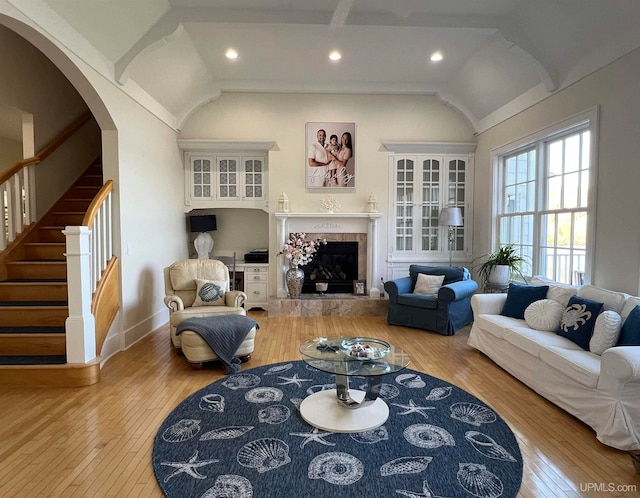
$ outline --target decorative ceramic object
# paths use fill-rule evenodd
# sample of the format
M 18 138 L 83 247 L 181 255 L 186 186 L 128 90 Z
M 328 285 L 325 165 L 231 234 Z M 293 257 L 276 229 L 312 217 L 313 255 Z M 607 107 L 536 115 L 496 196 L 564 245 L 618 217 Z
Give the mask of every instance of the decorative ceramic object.
M 289 201 L 288 197 L 284 191 L 283 191 L 280 196 L 278 200 L 278 207 L 280 212 L 289 212 Z
M 374 193 L 372 192 L 371 191 L 367 204 L 368 208 L 368 212 L 373 213 L 377 213 L 378 211 L 378 202 L 376 197 Z
M 325 209 L 327 213 L 333 213 L 338 211 L 341 207 L 341 205 L 336 199 L 329 195 L 327 198 L 323 198 L 321 201 L 321 206 Z
M 290 261 L 290 266 L 285 275 L 288 292 L 290 298 L 295 299 L 299 298 L 301 293 L 304 280 L 304 272 L 300 269 L 298 265 Z

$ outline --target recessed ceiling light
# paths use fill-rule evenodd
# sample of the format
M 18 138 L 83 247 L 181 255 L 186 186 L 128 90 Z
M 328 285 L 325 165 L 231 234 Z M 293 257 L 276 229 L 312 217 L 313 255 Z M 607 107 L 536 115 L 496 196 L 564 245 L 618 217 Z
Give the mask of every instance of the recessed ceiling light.
M 238 54 L 236 50 L 232 48 L 228 48 L 225 54 L 225 56 L 229 59 L 234 60 L 238 58 Z
M 341 59 L 342 55 L 339 51 L 335 50 L 329 54 L 329 56 L 330 60 L 335 61 L 337 61 Z
M 438 51 L 439 52 L 435 52 L 430 56 L 430 60 L 433 62 L 439 62 L 443 60 L 443 55 L 442 53 Z

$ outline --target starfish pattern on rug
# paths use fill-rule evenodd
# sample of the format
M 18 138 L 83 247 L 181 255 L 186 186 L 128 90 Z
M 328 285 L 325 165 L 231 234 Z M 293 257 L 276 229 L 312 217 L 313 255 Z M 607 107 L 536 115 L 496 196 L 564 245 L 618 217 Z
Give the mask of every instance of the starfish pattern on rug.
M 407 411 L 397 414 L 400 415 L 407 415 L 413 413 L 418 413 L 428 419 L 428 415 L 424 412 L 427 410 L 434 410 L 436 407 L 429 407 L 417 406 L 411 398 L 408 405 L 405 405 L 396 403 L 392 403 L 392 405 L 397 406 L 406 410 Z
M 335 446 L 335 444 L 324 440 L 324 436 L 331 435 L 335 434 L 331 432 L 321 431 L 315 427 L 312 432 L 302 433 L 289 433 L 290 436 L 296 436 L 305 438 L 299 447 L 304 447 L 308 443 L 313 441 L 329 446 Z
M 298 374 L 297 373 L 290 377 L 285 377 L 279 376 L 278 378 L 283 380 L 285 382 L 279 382 L 278 385 L 282 385 L 293 384 L 297 385 L 298 387 L 302 387 L 302 382 L 311 382 L 314 380 L 312 379 L 302 379 L 298 378 Z
M 198 451 L 196 450 L 194 455 L 186 462 L 161 462 L 161 465 L 172 467 L 176 469 L 174 472 L 164 479 L 165 483 L 178 474 L 185 473 L 196 479 L 205 479 L 208 477 L 199 473 L 197 469 L 206 465 L 219 462 L 220 461 L 216 459 L 197 461 Z

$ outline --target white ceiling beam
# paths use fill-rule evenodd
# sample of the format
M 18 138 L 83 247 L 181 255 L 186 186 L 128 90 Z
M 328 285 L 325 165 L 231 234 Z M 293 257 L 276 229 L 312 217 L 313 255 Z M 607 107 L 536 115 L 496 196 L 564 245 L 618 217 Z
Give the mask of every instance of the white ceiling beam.
M 334 11 L 329 27 L 332 29 L 343 27 L 350 12 L 354 2 L 354 0 L 339 0 L 339 1 Z

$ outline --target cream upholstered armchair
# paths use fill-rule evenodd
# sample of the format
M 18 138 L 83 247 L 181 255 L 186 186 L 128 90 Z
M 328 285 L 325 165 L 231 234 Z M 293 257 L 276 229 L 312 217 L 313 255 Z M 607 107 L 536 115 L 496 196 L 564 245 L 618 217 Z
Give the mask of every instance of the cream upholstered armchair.
M 176 262 L 164 269 L 165 295 L 164 302 L 170 311 L 170 331 L 172 344 L 178 351 L 182 350 L 182 341 L 193 340 L 198 340 L 198 337 L 191 337 L 187 334 L 176 335 L 176 327 L 187 318 L 234 314 L 241 315 L 247 315 L 243 305 L 247 296 L 243 291 L 229 291 L 229 272 L 227 267 L 220 261 L 213 259 L 189 259 Z M 209 300 L 204 301 L 199 295 L 207 295 L 207 293 L 221 298 L 215 300 L 212 305 Z M 242 351 L 244 343 L 237 355 L 247 354 Z M 254 337 L 246 338 L 252 342 Z

